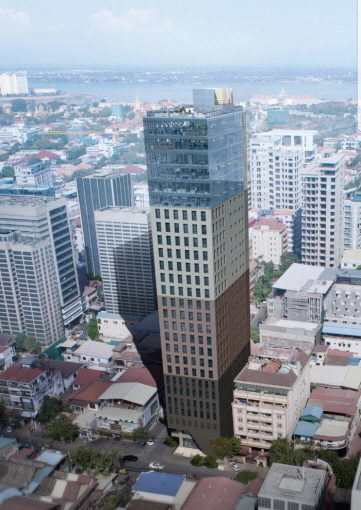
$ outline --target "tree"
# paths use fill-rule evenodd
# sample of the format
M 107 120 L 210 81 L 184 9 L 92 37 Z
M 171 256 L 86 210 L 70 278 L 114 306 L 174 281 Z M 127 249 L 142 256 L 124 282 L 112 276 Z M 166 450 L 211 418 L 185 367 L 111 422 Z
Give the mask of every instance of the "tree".
M 238 453 L 241 445 L 241 443 L 239 439 L 235 437 L 228 438 L 224 437 L 220 437 L 211 441 L 211 450 L 214 455 L 219 459 L 224 458 L 228 458 Z
M 15 99 L 11 101 L 11 108 L 13 113 L 24 112 L 28 111 L 27 110 L 27 104 L 25 100 L 23 99 Z
M 251 340 L 256 343 L 258 343 L 260 339 L 259 332 L 259 328 L 257 327 L 252 327 L 251 330 Z
M 27 352 L 35 354 L 37 354 L 41 353 L 41 348 L 40 344 L 38 344 L 35 338 L 27 335 L 24 333 L 19 333 L 16 337 L 15 348 L 17 352 Z
M 198 454 L 191 458 L 191 464 L 195 466 L 202 466 L 204 465 L 204 461 L 205 457 L 201 455 Z
M 64 410 L 64 406 L 61 400 L 54 397 L 45 396 L 43 400 L 38 414 L 36 419 L 41 423 L 45 423 L 56 417 L 60 413 Z
M 90 319 L 87 325 L 87 333 L 90 338 L 97 341 L 99 340 L 99 333 L 97 319 L 98 318 L 94 317 Z
M 53 440 L 59 441 L 63 441 L 67 442 L 74 441 L 78 437 L 79 433 L 79 429 L 78 425 L 72 423 L 69 418 L 62 414 L 56 419 L 47 425 L 44 430 L 44 436 Z
M 172 448 L 176 448 L 179 444 L 179 440 L 176 438 L 172 436 L 167 436 L 165 443 L 168 447 Z
M 239 482 L 246 484 L 250 481 L 258 477 L 258 473 L 254 471 L 248 470 L 244 470 L 246 471 L 242 471 L 236 474 L 235 479 Z
M 2 177 L 14 177 L 14 171 L 13 167 L 9 165 L 5 165 L 2 169 L 1 173 Z
M 291 252 L 286 252 L 281 255 L 280 262 L 280 269 L 279 267 L 280 272 L 284 273 L 293 263 L 299 263 L 300 261 L 299 257 L 295 253 Z
M 67 161 L 72 161 L 72 162 L 78 159 L 78 158 L 86 153 L 86 149 L 84 145 L 82 145 L 82 146 L 69 149 L 66 154 L 67 154 Z
M 89 472 L 94 475 L 99 474 L 108 474 L 116 471 L 120 468 L 119 459 L 119 452 L 114 450 L 104 451 L 88 446 L 79 446 L 72 455 L 72 459 L 75 463 L 78 469 L 82 472 Z
M 135 429 L 132 434 L 132 440 L 135 442 L 143 442 L 147 440 L 150 436 L 149 430 L 148 429 L 143 427 L 138 427 L 140 428 Z
M 217 461 L 217 457 L 214 455 L 206 455 L 208 456 L 204 457 L 204 465 L 209 468 L 217 468 L 218 465 Z

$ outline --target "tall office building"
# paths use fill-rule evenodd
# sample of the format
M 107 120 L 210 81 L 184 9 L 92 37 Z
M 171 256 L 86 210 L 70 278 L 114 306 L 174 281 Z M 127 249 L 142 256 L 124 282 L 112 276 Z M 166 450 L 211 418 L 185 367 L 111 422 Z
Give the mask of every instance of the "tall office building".
M 361 249 L 361 193 L 357 191 L 352 199 L 344 200 L 344 249 L 350 250 L 351 249 Z
M 251 197 L 250 204 L 252 208 L 273 211 L 274 215 L 288 227 L 288 251 L 299 251 L 301 231 L 300 221 L 301 207 L 301 169 L 314 158 L 314 148 L 313 137 L 316 131 L 292 130 L 285 130 L 277 129 L 263 133 L 256 133 L 251 136 L 250 141 L 250 193 Z
M 303 264 L 318 265 L 329 267 L 339 267 L 343 252 L 343 182 L 344 156 L 333 153 L 330 157 L 314 161 L 302 170 L 302 239 L 301 258 Z
M 0 73 L 0 95 L 25 95 L 29 93 L 27 77 L 26 71 L 20 71 L 16 72 L 8 72 Z
M 67 325 L 82 315 L 82 307 L 78 284 L 77 275 L 67 211 L 66 200 L 45 197 L 27 196 L 21 195 L 17 196 L 0 196 L 0 230 L 14 231 L 25 237 L 37 240 L 45 240 L 50 239 L 57 277 L 57 286 L 64 325 Z
M 1 272 L 0 285 L 0 331 L 4 333 L 15 334 L 22 332 L 34 338 L 43 346 L 47 346 L 62 338 L 64 334 L 56 267 L 50 236 L 39 239 L 20 236 L 14 232 L 0 231 L 0 268 Z
M 182 445 L 195 446 L 208 451 L 212 438 L 232 435 L 231 407 L 233 379 L 249 357 L 249 292 L 245 117 L 243 109 L 230 103 L 231 97 L 225 93 L 225 105 L 218 100 L 209 105 L 209 92 L 196 92 L 196 98 L 207 98 L 200 104 L 195 101 L 194 107 L 148 113 L 144 121 L 144 132 L 151 208 L 153 239 L 166 399 L 167 424 L 180 439 Z
M 99 209 L 110 206 L 132 206 L 133 200 L 131 178 L 129 174 L 122 174 L 118 172 L 109 172 L 109 170 L 101 170 L 90 176 L 77 178 L 77 186 L 80 211 L 85 247 L 85 253 L 87 269 L 88 273 L 95 275 L 100 275 L 100 265 L 97 245 L 94 212 Z
M 155 311 L 157 306 L 150 214 L 149 210 L 137 208 L 117 207 L 108 207 L 95 212 L 96 231 L 101 272 L 103 283 L 105 307 L 107 311 L 125 316 L 133 316 L 137 315 L 143 317 Z

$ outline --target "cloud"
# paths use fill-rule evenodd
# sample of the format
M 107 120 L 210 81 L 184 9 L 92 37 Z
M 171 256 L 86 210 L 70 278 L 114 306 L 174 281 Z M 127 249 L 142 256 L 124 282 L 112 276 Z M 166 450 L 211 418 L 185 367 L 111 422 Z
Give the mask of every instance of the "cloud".
M 174 22 L 169 20 L 161 21 L 158 18 L 156 9 L 130 8 L 123 13 L 115 14 L 110 10 L 107 9 L 98 11 L 91 14 L 90 18 L 93 23 L 107 29 L 129 31 L 138 28 L 160 31 L 175 31 L 176 27 Z
M 31 24 L 29 16 L 25 12 L 12 9 L 4 8 L 0 8 L 0 16 L 1 24 L 10 28 L 15 25 L 22 27 L 30 26 Z

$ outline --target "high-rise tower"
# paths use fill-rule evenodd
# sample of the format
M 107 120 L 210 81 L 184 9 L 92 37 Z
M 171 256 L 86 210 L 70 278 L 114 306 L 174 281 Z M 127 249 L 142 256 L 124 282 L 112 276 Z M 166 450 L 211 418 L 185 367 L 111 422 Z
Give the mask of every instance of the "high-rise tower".
M 182 445 L 196 445 L 207 451 L 212 438 L 233 434 L 231 408 L 233 379 L 247 360 L 249 352 L 249 293 L 245 114 L 242 108 L 233 106 L 232 95 L 228 89 L 223 95 L 217 89 L 217 94 L 196 91 L 194 108 L 185 107 L 170 111 L 149 112 L 144 120 L 144 129 L 152 221 L 154 253 L 166 394 L 166 408 L 168 425 L 180 438 Z

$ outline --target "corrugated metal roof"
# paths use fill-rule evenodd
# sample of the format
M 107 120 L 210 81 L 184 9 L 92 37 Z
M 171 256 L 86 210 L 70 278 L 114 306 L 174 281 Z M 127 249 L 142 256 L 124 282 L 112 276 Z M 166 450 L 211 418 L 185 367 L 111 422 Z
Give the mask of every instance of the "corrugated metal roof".
M 171 496 L 176 496 L 179 489 L 185 479 L 185 475 L 179 475 L 167 473 L 154 472 L 149 472 L 141 473 L 141 474 L 133 487 L 133 491 L 138 491 Z
M 301 413 L 301 418 L 305 421 L 314 421 L 310 419 L 306 419 L 306 417 L 311 417 L 316 419 L 316 421 L 319 421 L 323 414 L 323 410 L 321 407 L 317 406 L 306 406 Z
M 360 326 L 356 325 L 352 325 L 342 324 L 336 323 L 324 322 L 322 329 L 322 334 L 330 334 L 335 335 L 346 336 L 361 337 L 361 330 Z
M 131 382 L 125 383 L 117 382 L 119 383 L 114 383 L 100 396 L 100 400 L 123 400 L 141 405 L 146 404 L 151 397 L 157 392 L 156 388 L 144 384 Z
M 142 412 L 135 410 L 117 407 L 105 406 L 96 412 L 96 418 L 107 418 L 113 420 L 130 422 L 134 423 L 138 423 L 143 414 Z
M 296 436 L 307 437 L 311 437 L 313 438 L 319 426 L 319 423 L 314 423 L 306 421 L 300 420 L 297 425 L 294 434 Z

